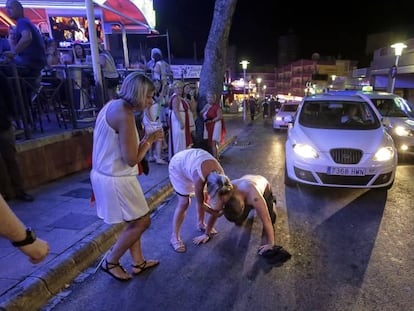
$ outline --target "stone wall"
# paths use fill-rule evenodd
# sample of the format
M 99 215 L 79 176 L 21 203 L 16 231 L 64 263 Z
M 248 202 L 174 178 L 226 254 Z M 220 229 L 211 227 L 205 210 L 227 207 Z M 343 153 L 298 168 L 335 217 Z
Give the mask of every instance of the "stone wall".
M 21 169 L 26 189 L 30 189 L 60 178 L 90 168 L 90 156 L 92 151 L 93 133 L 93 128 L 86 128 L 40 138 L 25 141 L 17 143 L 18 159 Z

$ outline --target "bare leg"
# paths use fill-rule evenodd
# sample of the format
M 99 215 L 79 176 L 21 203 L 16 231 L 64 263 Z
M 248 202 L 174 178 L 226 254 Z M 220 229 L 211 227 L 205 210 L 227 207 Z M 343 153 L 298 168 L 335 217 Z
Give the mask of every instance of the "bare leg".
M 163 141 L 161 140 L 157 140 L 154 144 L 155 157 L 157 165 L 158 164 L 167 164 L 169 163 L 163 160 L 161 155 L 162 149 L 162 145 Z
M 200 231 L 205 231 L 207 227 L 206 223 L 205 222 L 205 210 L 197 205 L 197 229 Z M 205 201 L 208 205 L 209 203 L 209 197 L 207 193 L 208 192 L 204 192 L 204 203 Z M 218 233 L 216 229 L 214 227 L 210 230 L 210 234 L 216 234 Z
M 175 210 L 173 218 L 172 236 L 171 239 L 176 241 L 181 240 L 180 231 L 181 226 L 184 220 L 186 213 L 187 210 L 190 204 L 190 197 L 178 196 L 178 204 Z
M 147 215 L 143 217 L 142 217 L 135 222 L 135 226 L 137 231 L 138 231 L 138 238 L 135 243 L 133 243 L 129 250 L 134 264 L 138 263 L 142 263 L 145 259 L 142 253 L 141 244 L 141 237 L 143 232 L 149 227 L 151 222 L 150 217 L 151 216 Z
M 155 157 L 155 151 L 154 153 L 155 148 L 155 144 L 154 142 L 148 150 L 148 161 L 150 162 L 154 162 L 156 158 Z
M 149 214 L 137 220 L 129 223 L 125 229 L 120 235 L 117 241 L 114 245 L 110 253 L 108 254 L 106 259 L 108 263 L 112 263 L 114 264 L 119 263 L 120 259 L 125 253 L 129 249 L 134 262 L 140 260 L 142 263 L 143 258 L 140 239 L 143 232 L 150 226 L 150 221 Z M 128 278 L 131 276 L 129 274 L 123 271 L 121 267 L 114 267 L 111 272 L 116 276 L 120 278 Z
M 157 159 L 162 159 L 161 156 L 162 141 L 161 140 L 157 140 L 155 143 L 155 152 Z
M 219 159 L 218 150 L 218 142 L 213 140 L 212 145 L 212 153 L 214 157 L 214 158 Z
M 203 231 L 204 231 L 206 227 L 205 220 L 205 212 L 204 208 L 200 207 L 197 203 L 197 221 L 198 227 L 197 225 L 198 230 Z

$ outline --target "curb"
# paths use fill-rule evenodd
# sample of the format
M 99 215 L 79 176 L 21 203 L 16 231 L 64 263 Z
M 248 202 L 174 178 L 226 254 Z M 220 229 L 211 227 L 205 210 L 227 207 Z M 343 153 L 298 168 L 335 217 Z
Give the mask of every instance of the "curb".
M 93 232 L 82 239 L 75 245 L 55 258 L 44 268 L 37 270 L 18 285 L 3 296 L 4 300 L 0 305 L 0 310 L 9 311 L 37 310 L 44 305 L 90 266 L 115 243 L 119 234 L 124 228 L 124 224 L 109 225 L 105 224 L 100 224 Z M 151 191 L 146 197 L 151 213 L 155 208 L 174 192 L 168 178 L 155 191 Z
M 55 258 L 45 267 L 36 271 L 8 292 L 3 295 L 4 300 L 0 304 L 0 311 L 22 311 L 37 310 L 43 306 L 72 282 L 76 278 L 89 267 L 116 242 L 118 235 L 124 229 L 125 223 L 113 225 L 102 224 L 97 227 L 93 232 L 82 239 L 75 245 L 71 247 Z M 163 180 L 155 187 L 145 194 L 151 213 L 167 198 L 173 194 L 173 189 L 168 177 Z M 219 152 L 221 152 L 234 142 L 238 136 L 231 136 L 219 148 Z

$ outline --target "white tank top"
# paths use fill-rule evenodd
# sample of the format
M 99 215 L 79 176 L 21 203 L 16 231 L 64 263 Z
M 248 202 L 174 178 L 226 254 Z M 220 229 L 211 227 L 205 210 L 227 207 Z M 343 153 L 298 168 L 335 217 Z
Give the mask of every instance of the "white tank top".
M 193 148 L 189 148 L 191 149 L 186 149 L 179 152 L 174 155 L 174 158 L 180 162 L 182 166 L 183 171 L 188 178 L 192 179 L 192 178 L 196 170 L 201 180 L 205 180 L 202 173 L 201 164 L 206 160 L 212 160 L 217 161 L 211 154 L 203 149 Z
M 138 165 L 131 167 L 122 159 L 119 137 L 118 133 L 107 123 L 106 115 L 108 108 L 113 102 L 110 102 L 102 108 L 97 117 L 93 135 L 93 144 L 92 169 L 102 174 L 109 176 L 119 176 L 138 175 Z M 139 144 L 139 134 L 135 126 L 135 133 L 138 144 Z

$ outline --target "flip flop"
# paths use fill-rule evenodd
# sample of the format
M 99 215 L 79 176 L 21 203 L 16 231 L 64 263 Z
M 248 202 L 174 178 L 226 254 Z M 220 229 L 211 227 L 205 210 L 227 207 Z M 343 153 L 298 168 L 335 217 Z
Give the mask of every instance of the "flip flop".
M 100 267 L 101 269 L 102 270 L 117 280 L 123 282 L 130 281 L 131 279 L 130 275 L 128 278 L 122 278 L 117 276 L 110 271 L 118 267 L 122 269 L 126 274 L 127 272 L 122 266 L 120 263 L 113 263 L 109 262 L 105 259 L 101 265 Z
M 132 265 L 133 269 L 133 274 L 136 275 L 137 275 L 148 269 L 152 268 L 158 265 L 160 261 L 156 260 L 145 260 L 140 264 Z M 136 269 L 139 269 L 137 272 Z
M 186 252 L 186 247 L 182 240 L 178 240 L 172 239 L 171 238 L 170 243 L 174 250 L 175 251 L 179 253 L 182 253 Z

